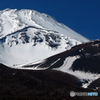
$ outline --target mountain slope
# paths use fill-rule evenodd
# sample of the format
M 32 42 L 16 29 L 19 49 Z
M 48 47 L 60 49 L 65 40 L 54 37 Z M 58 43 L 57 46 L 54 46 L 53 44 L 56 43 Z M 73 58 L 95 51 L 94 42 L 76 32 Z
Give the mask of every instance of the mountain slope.
M 26 65 L 18 66 L 17 66 L 18 68 L 31 69 L 37 70 L 42 69 L 52 69 L 60 71 L 67 73 L 68 73 L 77 77 L 80 79 L 84 80 L 83 82 L 83 86 L 86 88 L 91 82 L 99 78 L 100 78 L 100 61 L 99 63 L 100 59 L 100 40 L 96 40 L 89 42 L 75 46 L 71 48 L 71 49 L 61 53 L 48 58 L 43 61 L 34 63 L 35 62 Z M 84 85 L 85 81 L 87 83 L 89 83 Z
M 71 91 L 84 92 L 95 92 L 94 90 L 90 89 L 85 89 L 78 86 L 77 85 L 77 78 L 73 76 L 66 73 L 58 72 L 60 71 L 50 70 L 43 70 L 39 71 L 15 69 L 10 68 L 1 64 L 0 65 L 0 82 L 0 99 L 3 100 L 37 100 L 70 100 L 68 99 L 72 100 L 74 99 L 81 100 L 87 100 L 89 99 L 94 100 L 98 100 L 100 99 L 99 95 L 98 97 L 87 97 L 83 96 L 77 97 L 79 96 L 71 97 L 70 98 L 70 93 Z M 95 91 L 99 94 L 100 92 L 100 91 Z
M 8 66 L 16 68 L 16 66 L 33 62 L 48 58 L 49 57 L 64 51 L 68 50 L 72 47 L 76 45 L 80 44 L 89 40 L 75 32 L 66 26 L 58 22 L 51 17 L 45 14 L 32 10 L 24 10 L 10 9 L 6 9 L 2 11 L 0 11 L 0 63 L 2 63 Z

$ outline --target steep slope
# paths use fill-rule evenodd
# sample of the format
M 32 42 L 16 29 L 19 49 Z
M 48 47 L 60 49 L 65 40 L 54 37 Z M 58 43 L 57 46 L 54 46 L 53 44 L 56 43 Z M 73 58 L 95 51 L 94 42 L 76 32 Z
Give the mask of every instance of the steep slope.
M 11 34 L 6 35 L 4 38 L 0 39 L 0 57 L 1 63 L 3 63 L 9 66 L 15 67 L 15 65 L 25 64 L 30 62 L 34 62 L 39 60 L 44 59 L 51 56 L 63 51 L 70 49 L 72 46 L 82 43 L 76 40 L 66 36 L 60 35 L 56 32 L 54 31 L 43 29 L 38 28 L 30 26 L 23 29 L 15 32 Z
M 48 58 L 43 61 L 34 63 L 31 63 L 27 65 L 18 66 L 19 68 L 32 69 L 37 69 L 35 70 L 42 69 L 53 69 L 58 70 L 64 72 L 66 72 L 77 77 L 82 80 L 79 81 L 83 82 L 83 86 L 86 87 L 93 81 L 99 78 L 100 78 L 100 61 L 99 63 L 100 59 L 100 40 L 96 40 L 94 41 L 89 42 L 82 44 L 81 44 L 77 46 L 72 47 L 70 50 L 64 52 Z M 88 83 L 86 84 L 84 86 L 84 83 Z
M 45 60 L 44 65 L 46 62 L 48 67 L 49 66 L 48 68 L 58 68 L 62 65 L 64 64 L 65 59 L 68 59 L 69 56 L 69 60 L 72 56 L 73 59 L 70 59 L 73 61 L 69 64 L 71 64 L 70 67 L 71 67 L 70 69 L 74 71 L 77 70 L 83 71 L 86 72 L 92 71 L 90 72 L 94 73 L 98 73 L 99 75 L 100 71 L 99 68 L 99 64 L 100 64 L 98 60 L 100 59 L 100 40 L 96 40 L 92 41 L 78 45 L 71 48 L 71 49 L 66 51 L 53 56 L 46 59 Z M 54 64 L 55 64 L 59 62 L 61 61 L 63 62 L 62 64 L 58 64 L 56 67 Z M 76 64 L 77 61 L 78 65 L 81 64 L 83 64 L 78 67 Z M 81 63 L 78 63 L 78 59 L 79 61 L 82 60 Z M 41 69 L 43 65 L 40 65 L 42 66 L 39 66 Z M 85 58 L 87 61 L 84 61 Z M 52 64 L 52 65 L 50 67 L 50 64 Z M 87 67 L 86 69 L 85 67 L 86 65 Z M 75 62 L 75 63 L 72 62 L 76 61 Z M 66 64 L 68 64 L 67 61 Z M 34 61 L 33 64 L 35 63 Z M 95 68 L 93 67 L 96 66 Z M 37 61 L 36 63 L 38 63 Z M 49 61 L 50 63 L 48 63 Z M 82 67 L 83 65 L 84 67 Z M 96 68 L 97 66 L 97 70 Z M 93 60 L 95 61 L 92 61 Z M 55 63 L 53 64 L 52 63 Z M 93 63 L 95 64 L 92 64 Z
M 16 68 L 16 66 L 29 63 L 32 62 L 38 61 L 42 59 L 45 59 L 49 57 L 64 51 L 68 50 L 72 47 L 76 45 L 80 44 L 89 40 L 75 32 L 66 26 L 58 22 L 51 17 L 45 14 L 32 10 L 24 10 L 10 9 L 6 9 L 2 11 L 0 11 L 0 63 L 2 63 L 8 66 Z

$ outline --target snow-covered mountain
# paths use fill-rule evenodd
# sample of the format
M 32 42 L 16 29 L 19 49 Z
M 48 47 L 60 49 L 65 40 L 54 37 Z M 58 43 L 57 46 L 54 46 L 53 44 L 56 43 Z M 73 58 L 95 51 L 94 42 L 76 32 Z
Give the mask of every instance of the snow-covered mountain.
M 66 26 L 58 22 L 48 15 L 44 14 L 45 13 L 40 13 L 36 11 L 32 10 L 28 10 L 24 9 L 23 10 L 11 9 L 6 9 L 2 11 L 0 11 L 0 37 L 1 38 L 7 35 L 24 28 L 28 26 L 33 26 L 39 28 L 43 28 L 51 30 L 56 31 L 60 34 L 62 34 L 66 36 L 68 36 L 82 42 L 85 42 L 89 40 L 79 34 L 72 30 Z
M 11 95 L 16 96 L 13 94 L 17 94 L 18 97 L 22 96 L 23 98 L 23 91 L 26 91 L 24 95 L 29 97 L 31 95 L 33 98 L 33 90 L 34 92 L 34 96 L 38 97 L 38 95 L 42 97 L 44 93 L 48 98 L 51 95 L 56 97 L 57 95 L 61 94 L 61 97 L 63 94 L 65 98 L 67 94 L 71 94 L 68 92 L 76 90 L 81 91 L 85 90 L 85 92 L 92 88 L 96 90 L 100 89 L 100 40 L 89 41 L 89 40 L 74 31 L 66 26 L 58 22 L 50 16 L 43 13 L 36 12 L 38 11 L 22 9 L 24 10 L 10 9 L 6 9 L 2 11 L 0 11 L 0 71 L 1 89 L 0 96 L 1 94 L 4 99 L 4 97 L 9 95 L 11 98 Z M 90 88 L 87 89 L 83 89 L 78 86 L 81 86 L 85 88 L 89 87 Z M 25 69 L 26 70 L 21 70 L 21 69 Z M 12 68 L 7 68 L 10 67 Z M 44 70 L 47 69 L 49 70 Z M 42 71 L 37 71 L 40 70 Z M 14 86 L 13 88 L 11 87 Z
M 12 67 L 16 68 L 16 66 L 23 64 L 25 64 L 41 60 L 59 53 L 67 50 L 76 45 L 89 41 L 89 40 L 72 30 L 66 26 L 58 22 L 48 15 L 44 14 L 45 13 L 40 13 L 36 11 L 32 10 L 24 10 L 10 9 L 6 9 L 2 11 L 0 11 L 0 62 L 8 66 L 12 66 Z

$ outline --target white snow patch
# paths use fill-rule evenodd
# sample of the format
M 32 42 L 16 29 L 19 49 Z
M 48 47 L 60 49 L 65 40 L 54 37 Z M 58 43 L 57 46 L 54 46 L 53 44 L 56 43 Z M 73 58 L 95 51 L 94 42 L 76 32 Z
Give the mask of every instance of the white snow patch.
M 88 83 L 83 84 L 82 86 L 83 88 L 87 88 L 94 80 L 89 80 Z
M 72 57 L 70 56 L 66 58 L 63 65 L 59 68 L 58 69 L 62 71 L 65 71 L 65 73 L 68 69 L 69 71 L 69 69 L 72 65 L 75 60 L 79 58 L 79 56 L 74 56 Z
M 72 65 L 75 60 L 81 57 L 77 56 L 74 56 L 72 57 L 67 57 L 64 62 L 62 66 L 59 68 L 52 68 L 55 70 L 59 70 L 63 72 L 68 73 L 75 76 L 80 79 L 87 79 L 85 80 L 89 79 L 89 82 L 83 85 L 82 87 L 87 88 L 87 86 L 89 86 L 91 82 L 92 82 L 97 79 L 100 78 L 100 74 L 95 74 L 90 72 L 78 71 L 73 71 L 70 69 L 69 69 Z M 81 66 L 80 65 L 80 67 L 81 67 Z
M 49 66 L 48 69 L 50 67 L 60 60 L 60 58 L 58 59 Z

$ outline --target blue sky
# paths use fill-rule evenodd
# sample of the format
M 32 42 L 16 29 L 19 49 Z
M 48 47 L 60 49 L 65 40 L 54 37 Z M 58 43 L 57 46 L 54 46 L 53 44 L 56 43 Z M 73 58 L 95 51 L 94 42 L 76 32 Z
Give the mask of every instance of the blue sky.
M 0 0 L 0 10 L 2 10 L 8 8 L 15 9 L 15 8 L 20 10 L 21 9 L 30 9 L 38 11 L 42 13 L 45 13 L 53 17 L 58 21 L 66 25 L 75 31 L 82 35 L 91 40 L 100 39 L 100 0 Z

